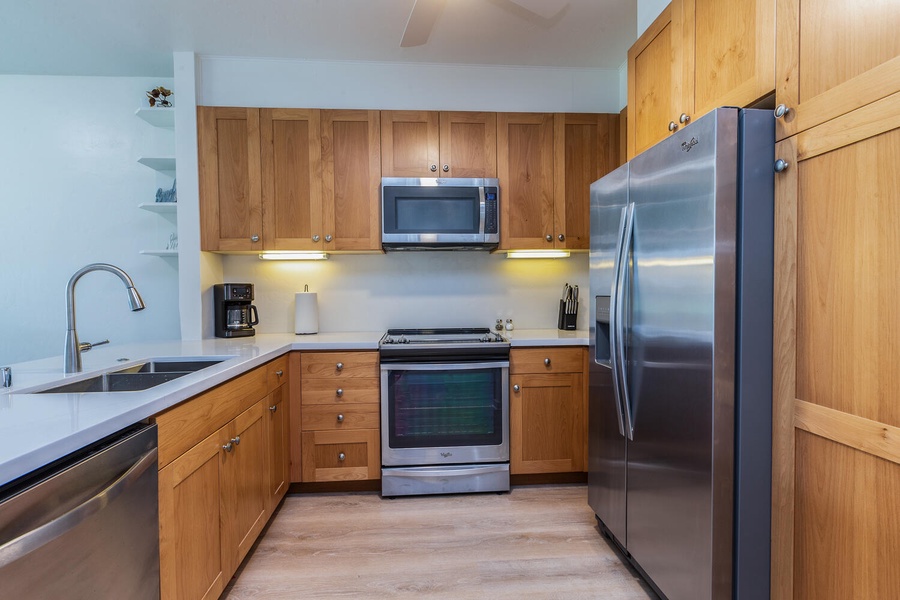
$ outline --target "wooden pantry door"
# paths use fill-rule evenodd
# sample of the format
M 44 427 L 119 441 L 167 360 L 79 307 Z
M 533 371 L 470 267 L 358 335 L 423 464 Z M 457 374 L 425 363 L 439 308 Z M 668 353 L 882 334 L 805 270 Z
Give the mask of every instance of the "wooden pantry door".
M 776 157 L 788 161 L 788 168 L 776 176 L 776 235 L 773 457 L 772 599 L 779 600 L 844 600 L 900 597 L 900 482 L 900 200 L 900 92 L 776 144 Z

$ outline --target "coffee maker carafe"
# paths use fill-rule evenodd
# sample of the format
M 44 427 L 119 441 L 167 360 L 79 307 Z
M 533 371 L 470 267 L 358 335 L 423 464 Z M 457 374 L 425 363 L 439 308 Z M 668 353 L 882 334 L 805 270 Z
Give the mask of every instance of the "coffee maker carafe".
M 246 284 L 226 283 L 214 285 L 215 337 L 227 338 L 252 336 L 256 333 L 252 326 L 259 323 L 257 309 L 252 303 L 253 297 L 253 284 Z

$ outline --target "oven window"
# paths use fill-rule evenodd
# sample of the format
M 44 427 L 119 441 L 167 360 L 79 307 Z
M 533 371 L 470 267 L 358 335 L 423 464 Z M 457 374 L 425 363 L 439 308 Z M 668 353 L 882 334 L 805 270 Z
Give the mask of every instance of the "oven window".
M 502 417 L 501 369 L 484 369 L 435 371 L 393 370 L 388 373 L 389 415 L 389 439 L 391 448 L 406 448 L 499 445 L 503 442 Z

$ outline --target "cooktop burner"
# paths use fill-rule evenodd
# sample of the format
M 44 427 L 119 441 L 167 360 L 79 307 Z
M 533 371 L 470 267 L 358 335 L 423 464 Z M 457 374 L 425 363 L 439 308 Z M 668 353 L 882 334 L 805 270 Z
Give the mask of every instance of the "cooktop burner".
M 389 329 L 380 341 L 380 345 L 407 344 L 437 344 L 441 345 L 454 344 L 489 343 L 495 344 L 500 343 L 509 343 L 500 334 L 493 332 L 487 328 L 436 328 L 434 329 Z

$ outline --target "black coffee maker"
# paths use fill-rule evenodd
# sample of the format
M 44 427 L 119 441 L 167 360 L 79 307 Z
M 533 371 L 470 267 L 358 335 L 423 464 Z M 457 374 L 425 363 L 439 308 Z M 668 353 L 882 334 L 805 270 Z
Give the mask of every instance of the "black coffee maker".
M 253 284 L 224 283 L 226 284 L 214 284 L 215 337 L 224 338 L 252 336 L 256 333 L 252 326 L 259 323 L 257 309 L 252 303 L 253 297 Z

